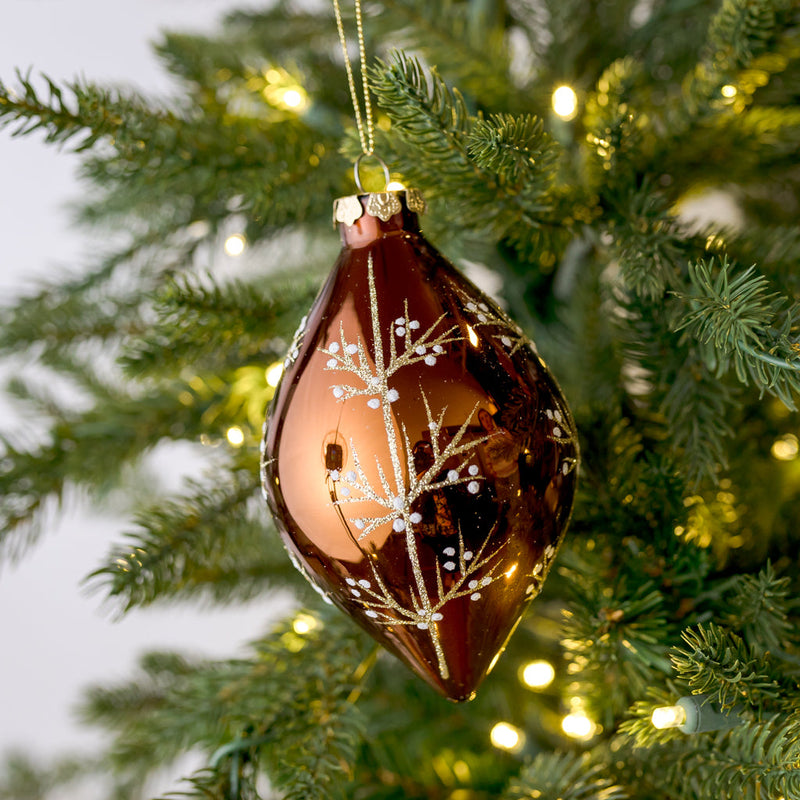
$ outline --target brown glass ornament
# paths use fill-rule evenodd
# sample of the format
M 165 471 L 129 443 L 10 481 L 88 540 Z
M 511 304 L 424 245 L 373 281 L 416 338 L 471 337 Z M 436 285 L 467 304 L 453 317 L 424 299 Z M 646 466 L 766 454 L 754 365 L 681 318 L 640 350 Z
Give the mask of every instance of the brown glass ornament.
M 335 205 L 344 247 L 332 272 L 295 336 L 267 419 L 261 472 L 265 494 L 289 554 L 314 585 L 434 688 L 452 700 L 470 699 L 498 658 L 529 602 L 538 594 L 565 531 L 573 501 L 578 453 L 574 426 L 563 396 L 532 344 L 515 324 L 424 239 L 417 224 L 418 194 L 401 192 L 345 198 Z

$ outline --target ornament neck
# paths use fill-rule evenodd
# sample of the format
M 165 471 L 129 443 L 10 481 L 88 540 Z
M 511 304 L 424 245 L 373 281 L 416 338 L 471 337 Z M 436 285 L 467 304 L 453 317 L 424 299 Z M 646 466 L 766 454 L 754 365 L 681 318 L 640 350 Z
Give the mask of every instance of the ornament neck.
M 397 232 L 415 232 L 419 230 L 419 226 L 417 214 L 425 211 L 425 203 L 418 191 L 411 189 L 402 191 L 389 191 L 356 195 L 337 199 L 334 203 L 334 221 L 339 224 L 340 233 L 344 247 L 357 248 L 364 247 L 379 239 Z

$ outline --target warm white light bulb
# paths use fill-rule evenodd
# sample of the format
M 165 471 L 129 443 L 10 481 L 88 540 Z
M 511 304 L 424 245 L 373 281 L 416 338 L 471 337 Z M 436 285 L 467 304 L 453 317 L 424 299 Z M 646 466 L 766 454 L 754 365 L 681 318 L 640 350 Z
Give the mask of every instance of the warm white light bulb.
M 555 677 L 555 669 L 549 662 L 542 660 L 538 660 L 529 663 L 523 668 L 522 675 L 522 680 L 525 685 L 534 689 L 543 689 L 549 686 L 553 681 Z
M 572 738 L 583 740 L 591 738 L 595 731 L 595 724 L 583 712 L 574 712 L 565 716 L 562 720 L 562 729 L 566 735 Z
M 727 84 L 721 87 L 721 94 L 726 98 L 731 98 L 735 97 L 738 92 L 737 87 L 731 84 Z
M 273 388 L 277 387 L 280 381 L 284 368 L 283 364 L 280 362 L 276 362 L 269 367 L 266 372 L 266 380 L 268 385 Z
M 524 733 L 518 728 L 506 722 L 497 722 L 490 731 L 490 741 L 494 747 L 511 752 L 517 752 L 524 746 Z
M 283 104 L 291 108 L 299 108 L 303 103 L 303 95 L 296 89 L 287 89 L 283 94 L 281 99 Z
M 230 256 L 236 257 L 240 255 L 244 252 L 246 245 L 246 238 L 241 234 L 233 234 L 227 238 L 224 244 L 225 252 Z
M 656 729 L 665 729 L 678 727 L 682 725 L 686 722 L 686 713 L 683 707 L 677 705 L 673 706 L 659 707 L 653 710 L 651 717 L 651 722 Z
M 231 426 L 226 433 L 226 438 L 231 445 L 235 447 L 239 447 L 243 444 L 245 439 L 243 430 L 238 426 Z
M 392 180 L 386 187 L 387 191 L 402 191 L 406 189 L 405 185 L 401 181 Z
M 787 434 L 775 440 L 771 448 L 771 454 L 776 460 L 787 461 L 795 460 L 800 452 L 800 440 L 793 434 Z
M 309 614 L 301 613 L 292 621 L 292 627 L 295 633 L 302 635 L 306 634 L 315 629 L 318 625 L 317 619 Z
M 552 105 L 553 109 L 558 116 L 567 121 L 571 120 L 576 116 L 577 110 L 577 96 L 574 90 L 570 86 L 562 85 L 555 89 L 552 96 Z

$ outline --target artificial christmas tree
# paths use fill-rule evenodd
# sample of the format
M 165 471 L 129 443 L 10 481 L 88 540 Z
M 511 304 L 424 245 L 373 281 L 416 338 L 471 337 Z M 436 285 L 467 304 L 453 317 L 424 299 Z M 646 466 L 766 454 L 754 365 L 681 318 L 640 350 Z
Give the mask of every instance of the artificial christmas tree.
M 0 473 L 2 556 L 20 556 L 34 541 L 41 512 L 70 485 L 99 489 L 161 440 L 225 441 L 228 461 L 179 497 L 157 499 L 92 579 L 126 610 L 169 600 L 234 602 L 279 585 L 290 585 L 308 606 L 255 644 L 248 657 L 214 663 L 161 653 L 144 656 L 141 675 L 128 684 L 97 688 L 83 701 L 86 717 L 110 731 L 109 752 L 84 764 L 114 776 L 109 796 L 139 797 L 146 774 L 192 749 L 207 753 L 206 766 L 178 790 L 197 797 L 541 798 L 791 798 L 800 796 L 796 499 L 799 486 L 796 401 L 800 387 L 797 292 L 800 113 L 800 8 L 789 0 L 610 2 L 400 2 L 371 2 L 364 17 L 366 51 L 380 56 L 369 74 L 377 106 L 376 147 L 401 182 L 421 189 L 430 205 L 424 234 L 453 260 L 494 277 L 499 301 L 533 340 L 569 399 L 583 455 L 571 528 L 542 593 L 473 703 L 454 707 L 377 650 L 353 624 L 328 610 L 294 573 L 258 500 L 259 443 L 262 414 L 277 385 L 289 342 L 331 262 L 330 199 L 352 193 L 348 171 L 358 152 L 332 9 L 283 3 L 229 16 L 217 37 L 167 35 L 157 49 L 186 91 L 171 107 L 82 82 L 38 88 L 26 78 L 0 88 L 0 120 L 22 135 L 43 128 L 51 141 L 81 148 L 85 176 L 96 189 L 83 218 L 128 231 L 124 246 L 84 272 L 3 309 L 1 346 L 11 354 L 28 348 L 45 367 L 73 380 L 90 400 L 78 411 L 45 398 L 51 435 L 35 448 L 6 435 Z M 236 282 L 199 274 L 203 249 L 218 247 L 231 215 L 248 220 L 240 238 L 263 268 Z M 742 222 L 689 227 L 681 209 L 714 188 L 737 204 Z M 6 796 L 77 774 L 71 767 L 38 777 L 10 763 Z M 118 375 L 91 367 L 97 349 L 116 355 Z M 407 332 L 416 317 L 399 312 L 387 320 Z M 12 388 L 25 401 L 41 399 L 18 380 Z

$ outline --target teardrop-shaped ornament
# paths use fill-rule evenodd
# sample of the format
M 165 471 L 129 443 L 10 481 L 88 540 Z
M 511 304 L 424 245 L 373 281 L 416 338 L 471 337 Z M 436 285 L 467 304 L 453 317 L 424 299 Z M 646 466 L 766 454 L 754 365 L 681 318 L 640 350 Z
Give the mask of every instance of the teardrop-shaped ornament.
M 415 211 L 423 207 L 418 193 L 397 192 L 391 197 L 358 196 L 363 213 L 356 217 L 352 200 L 338 202 L 343 249 L 333 270 L 296 335 L 267 418 L 262 461 L 263 489 L 284 542 L 295 563 L 322 592 L 435 689 L 452 700 L 470 699 L 499 656 L 527 606 L 539 592 L 566 529 L 575 489 L 578 448 L 572 416 L 554 379 L 521 329 L 428 243 L 420 232 Z

